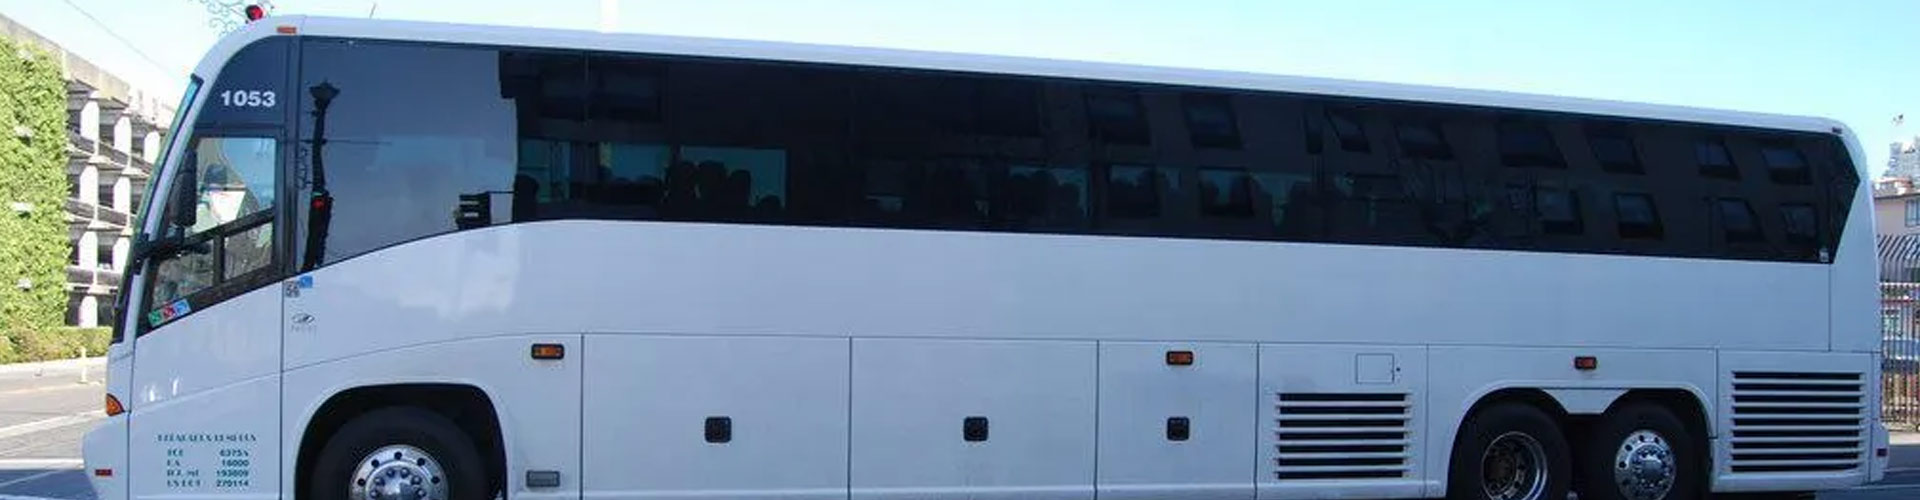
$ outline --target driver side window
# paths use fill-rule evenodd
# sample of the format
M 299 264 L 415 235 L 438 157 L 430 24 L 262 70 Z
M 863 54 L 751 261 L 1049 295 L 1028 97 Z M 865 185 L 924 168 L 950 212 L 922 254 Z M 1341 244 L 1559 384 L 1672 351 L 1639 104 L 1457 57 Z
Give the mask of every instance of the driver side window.
M 190 208 L 180 204 L 167 205 L 158 239 L 175 239 L 183 249 L 156 261 L 150 301 L 149 326 L 157 326 L 191 310 L 196 304 L 190 298 L 270 267 L 274 260 L 273 225 L 278 165 L 277 139 L 269 137 L 220 136 L 193 138 L 183 163 L 192 167 L 176 174 L 175 189 L 191 190 L 193 202 Z

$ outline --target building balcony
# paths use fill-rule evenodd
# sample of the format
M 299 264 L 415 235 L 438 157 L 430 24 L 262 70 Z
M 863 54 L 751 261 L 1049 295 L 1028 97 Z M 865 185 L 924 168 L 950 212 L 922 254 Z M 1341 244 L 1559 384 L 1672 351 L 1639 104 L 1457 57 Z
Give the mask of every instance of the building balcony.
M 68 265 L 67 270 L 67 288 L 70 293 L 75 294 L 99 296 L 107 296 L 113 294 L 121 284 L 123 275 L 120 271 L 103 268 Z

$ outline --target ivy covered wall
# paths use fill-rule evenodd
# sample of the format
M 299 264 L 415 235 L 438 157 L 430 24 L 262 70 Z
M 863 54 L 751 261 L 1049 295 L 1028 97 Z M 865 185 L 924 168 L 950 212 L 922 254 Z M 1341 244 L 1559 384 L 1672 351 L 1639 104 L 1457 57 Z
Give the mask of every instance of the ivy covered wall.
M 34 356 L 47 335 L 62 333 L 66 309 L 65 266 L 71 251 L 64 206 L 70 187 L 66 173 L 67 121 L 65 86 L 58 60 L 36 47 L 0 38 L 0 363 Z

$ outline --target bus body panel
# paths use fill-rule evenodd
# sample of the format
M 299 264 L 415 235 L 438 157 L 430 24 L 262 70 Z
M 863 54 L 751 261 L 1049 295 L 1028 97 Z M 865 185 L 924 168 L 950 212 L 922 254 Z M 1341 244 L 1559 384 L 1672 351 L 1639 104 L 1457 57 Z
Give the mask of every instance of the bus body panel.
M 87 432 L 82 441 L 82 454 L 96 498 L 100 500 L 127 500 L 129 479 L 128 454 L 130 417 L 126 412 L 119 415 L 111 415 L 98 427 Z M 107 371 L 104 375 L 105 393 L 120 401 L 123 409 L 130 399 L 122 396 L 131 394 L 133 350 L 128 342 L 118 342 L 110 345 L 107 352 Z M 102 470 L 106 471 L 106 475 L 98 474 Z
M 1257 418 L 1262 397 L 1258 397 L 1258 346 L 1244 343 L 1102 341 L 1099 346 L 1097 496 L 1110 499 L 1253 498 L 1253 483 L 1260 470 L 1258 450 L 1266 427 Z M 1189 364 L 1179 364 L 1180 353 L 1187 353 Z
M 672 336 L 595 333 L 584 340 L 583 476 L 583 497 L 591 499 L 705 499 L 721 493 L 730 498 L 793 499 L 843 499 L 847 498 L 850 340 L 842 338 Z
M 279 492 L 280 446 L 277 418 L 280 396 L 280 288 L 266 287 L 241 294 L 218 306 L 179 318 L 161 330 L 135 339 L 133 385 L 130 389 L 128 479 L 132 499 L 190 496 L 215 496 L 231 498 L 275 498 Z
M 1262 344 L 1259 356 L 1259 457 L 1257 472 L 1257 493 L 1260 500 L 1387 497 L 1400 498 L 1420 496 L 1434 480 L 1428 469 L 1420 460 L 1435 442 L 1421 424 L 1429 418 L 1430 371 L 1428 348 L 1413 345 L 1296 344 Z M 1381 451 L 1338 453 L 1330 456 L 1302 453 L 1295 449 L 1328 445 L 1382 447 Z
M 507 469 L 505 480 L 511 498 L 546 500 L 580 498 L 580 439 L 581 335 L 551 333 L 479 335 L 457 340 L 395 346 L 366 354 L 287 370 L 281 422 L 282 438 L 288 445 L 281 456 L 286 464 L 296 463 L 304 434 L 315 415 L 330 399 L 352 389 L 402 384 L 446 384 L 476 387 L 489 398 L 501 428 Z M 559 471 L 561 484 L 551 488 L 529 488 L 524 481 L 529 470 Z M 558 360 L 532 360 L 531 346 L 537 343 L 560 344 L 568 357 Z M 282 468 L 281 498 L 296 498 L 293 466 Z M 298 310 L 297 303 L 310 304 L 329 300 L 320 294 L 305 293 L 298 299 L 289 301 L 289 311 Z M 321 326 L 305 332 L 289 332 L 290 336 L 340 335 L 342 331 Z
M 1883 349 L 1880 314 L 1879 260 L 1875 232 L 1872 183 L 1862 182 L 1852 198 L 1851 217 L 1846 223 L 1835 252 L 1835 265 L 1829 266 L 1830 278 L 1829 296 L 1831 301 L 1829 331 L 1831 350 L 1839 352 L 1878 353 Z M 1851 156 L 1862 173 L 1861 178 L 1866 179 L 1864 162 L 1866 157 L 1856 136 L 1848 129 L 1841 136 Z
M 1087 500 L 1094 498 L 1097 348 L 1091 341 L 949 340 L 878 338 L 853 339 L 850 483 L 850 499 L 885 500 L 981 498 Z
M 1667 389 L 1684 391 L 1700 403 L 1702 411 L 1711 414 L 1718 386 L 1713 349 L 1649 350 L 1614 348 L 1541 348 L 1454 346 L 1433 346 L 1430 350 L 1429 388 L 1430 419 L 1427 423 L 1430 450 L 1423 458 L 1430 471 L 1447 471 L 1451 446 L 1469 412 L 1488 395 L 1506 389 L 1569 389 L 1573 390 L 1636 389 Z M 1435 472 L 1428 496 L 1444 496 L 1447 478 L 1443 472 Z M 1574 357 L 1594 356 L 1598 363 L 1595 370 L 1583 371 L 1575 368 Z M 1598 414 L 1593 405 L 1560 403 L 1562 407 L 1586 409 L 1580 413 Z M 1547 391 L 1550 396 L 1574 391 Z
M 1863 483 L 1871 471 L 1878 424 L 1878 378 L 1872 378 L 1877 357 L 1871 354 L 1720 351 L 1717 362 L 1719 393 L 1716 424 L 1722 430 L 1715 449 L 1715 492 L 1771 491 L 1787 485 L 1800 489 L 1828 489 Z M 1767 446 L 1791 441 L 1802 448 L 1786 452 Z
M 287 364 L 295 367 L 405 344 L 442 341 L 495 332 L 673 332 L 689 334 L 1275 342 L 1343 341 L 1368 343 L 1671 348 L 1825 349 L 1825 319 L 1827 270 L 1816 265 L 1398 247 L 777 226 L 598 221 L 551 221 L 484 228 L 418 240 L 346 260 L 313 275 L 314 288 L 338 298 L 307 311 L 341 333 L 314 337 L 289 336 Z M 1300 283 L 1354 283 L 1337 287 L 1305 287 Z

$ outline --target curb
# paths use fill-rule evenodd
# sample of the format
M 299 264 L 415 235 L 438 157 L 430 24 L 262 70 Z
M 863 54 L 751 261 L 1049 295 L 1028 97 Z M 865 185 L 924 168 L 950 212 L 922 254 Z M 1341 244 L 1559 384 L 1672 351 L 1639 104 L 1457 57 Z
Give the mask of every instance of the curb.
M 1894 432 L 1890 434 L 1890 444 L 1895 445 L 1920 445 L 1920 433 L 1908 432 Z
M 84 358 L 50 361 L 8 364 L 0 364 L 0 377 L 21 376 L 38 376 L 48 373 L 55 373 L 73 371 L 78 371 L 82 369 L 96 369 L 105 365 L 106 357 L 90 357 Z

